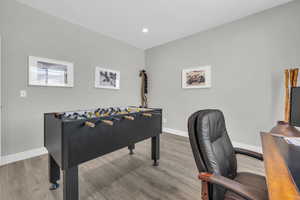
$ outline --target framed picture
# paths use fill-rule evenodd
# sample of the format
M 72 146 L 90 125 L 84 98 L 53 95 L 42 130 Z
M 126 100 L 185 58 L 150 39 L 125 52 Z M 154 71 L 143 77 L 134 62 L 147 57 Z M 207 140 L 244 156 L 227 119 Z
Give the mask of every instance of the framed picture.
M 189 69 L 186 69 L 182 70 L 182 88 L 188 89 L 191 88 L 210 88 L 211 86 L 211 66 L 203 66 L 201 67 L 197 67 Z
M 115 89 L 120 89 L 120 72 L 118 71 L 107 69 L 102 68 L 100 67 L 96 67 L 95 72 L 95 87 L 98 88 Z
M 34 86 L 44 86 L 67 87 L 73 87 L 74 85 L 74 80 L 73 76 L 74 71 L 74 67 L 73 63 L 44 58 L 29 56 L 29 76 L 28 74 L 29 85 Z

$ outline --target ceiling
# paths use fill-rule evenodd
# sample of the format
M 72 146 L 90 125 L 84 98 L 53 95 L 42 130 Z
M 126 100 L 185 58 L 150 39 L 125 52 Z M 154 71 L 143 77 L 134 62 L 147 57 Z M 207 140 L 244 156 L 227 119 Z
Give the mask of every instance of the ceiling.
M 241 18 L 290 1 L 292 0 L 18 0 L 18 1 L 52 15 L 59 17 L 75 24 L 78 24 L 92 30 L 111 37 L 125 42 L 142 49 L 146 49 L 202 31 L 236 20 Z M 143 28 L 148 28 L 150 32 L 146 33 L 141 32 Z

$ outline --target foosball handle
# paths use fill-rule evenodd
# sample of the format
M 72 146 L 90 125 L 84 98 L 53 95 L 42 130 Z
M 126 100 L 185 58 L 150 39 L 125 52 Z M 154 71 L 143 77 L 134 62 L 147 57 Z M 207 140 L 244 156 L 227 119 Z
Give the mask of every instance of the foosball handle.
M 95 128 L 96 127 L 95 123 L 87 121 L 83 124 L 85 124 L 85 126 L 87 126 L 91 128 Z
M 114 122 L 109 120 L 102 120 L 102 122 L 108 125 L 113 126 Z
M 124 116 L 125 119 L 130 120 L 134 120 L 134 117 L 132 116 Z
M 142 113 L 143 116 L 148 117 L 152 117 L 152 114 L 150 113 Z

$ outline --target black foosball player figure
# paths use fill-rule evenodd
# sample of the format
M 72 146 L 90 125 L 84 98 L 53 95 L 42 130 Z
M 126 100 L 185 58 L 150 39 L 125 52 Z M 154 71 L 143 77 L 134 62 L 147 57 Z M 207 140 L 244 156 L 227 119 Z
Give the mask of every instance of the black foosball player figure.
M 118 107 L 117 109 L 117 113 L 121 113 L 122 112 L 121 108 Z

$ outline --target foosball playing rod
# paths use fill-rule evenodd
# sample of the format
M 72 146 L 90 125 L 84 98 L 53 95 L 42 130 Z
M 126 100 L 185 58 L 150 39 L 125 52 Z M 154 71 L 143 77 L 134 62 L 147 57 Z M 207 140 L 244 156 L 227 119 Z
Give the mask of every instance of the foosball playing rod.
M 84 125 L 89 127 L 92 128 L 96 127 L 96 124 L 92 122 L 86 121 L 84 124 Z M 110 120 L 102 120 L 100 121 L 108 125 L 113 126 L 114 124 L 114 122 Z M 132 116 L 124 116 L 124 119 L 130 120 L 134 120 L 135 118 Z M 143 116 L 148 117 L 152 117 L 152 114 L 150 113 L 142 113 Z
M 151 114 L 156 115 L 162 115 L 162 114 L 157 112 L 156 114 L 156 112 L 152 112 Z
M 86 126 L 90 127 L 91 128 L 95 128 L 96 126 L 96 124 L 92 122 L 87 121 L 83 124 Z M 102 120 L 100 121 L 108 125 L 113 126 L 114 122 L 113 124 L 113 121 L 107 120 Z

